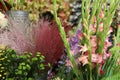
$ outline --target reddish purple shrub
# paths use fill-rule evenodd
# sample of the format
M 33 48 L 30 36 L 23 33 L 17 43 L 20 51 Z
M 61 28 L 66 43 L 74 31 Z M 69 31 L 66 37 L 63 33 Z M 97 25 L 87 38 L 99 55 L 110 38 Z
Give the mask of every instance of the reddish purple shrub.
M 53 22 L 49 22 L 43 19 L 41 19 L 38 27 L 34 27 L 33 31 L 33 35 L 35 42 L 35 52 L 33 53 L 40 51 L 38 52 L 42 52 L 40 53 L 45 56 L 45 60 L 46 62 L 50 62 L 51 64 L 55 63 L 59 58 L 60 60 L 60 58 L 64 51 L 64 45 L 60 36 L 59 31 L 57 25 L 53 20 Z

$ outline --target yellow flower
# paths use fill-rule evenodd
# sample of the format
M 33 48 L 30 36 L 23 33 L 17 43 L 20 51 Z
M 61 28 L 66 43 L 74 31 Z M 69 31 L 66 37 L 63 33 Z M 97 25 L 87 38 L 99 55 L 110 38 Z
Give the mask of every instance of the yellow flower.
M 6 46 L 2 44 L 0 44 L 0 51 L 2 49 L 3 51 L 6 47 Z

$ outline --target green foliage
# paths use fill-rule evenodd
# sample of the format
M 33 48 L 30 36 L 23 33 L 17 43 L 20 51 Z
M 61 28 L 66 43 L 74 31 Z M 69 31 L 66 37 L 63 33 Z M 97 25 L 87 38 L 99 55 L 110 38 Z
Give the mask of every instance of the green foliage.
M 120 66 L 119 62 L 120 56 L 120 46 L 116 44 L 119 44 L 120 43 L 119 39 L 120 41 L 120 27 L 118 26 L 117 25 L 118 30 L 117 31 L 117 35 L 115 36 L 114 34 L 114 45 L 112 49 L 110 50 L 113 54 L 113 56 L 107 60 L 104 66 L 103 65 L 103 69 L 105 70 L 104 76 L 103 74 L 103 79 L 101 80 L 119 80 L 120 78 Z
M 9 49 L 5 49 L 7 50 L 2 50 L 4 51 L 1 55 L 3 56 L 1 57 L 0 58 L 1 59 L 5 59 L 1 61 L 3 62 L 0 62 L 0 64 L 4 66 L 5 70 L 4 70 L 6 74 L 4 77 L 8 80 L 34 80 L 39 79 L 40 76 L 44 74 L 41 73 L 41 71 L 44 71 L 45 67 L 44 63 L 43 65 L 44 61 L 44 56 L 42 56 L 39 52 L 37 53 L 36 54 L 33 58 L 32 55 L 32 53 L 25 52 L 25 53 L 21 55 L 17 55 L 17 52 L 13 51 L 15 50 Z
M 120 73 L 117 73 L 113 75 L 112 76 L 101 79 L 102 80 L 119 80 L 120 78 Z
M 6 1 L 11 5 L 13 10 L 23 10 L 25 6 L 25 2 L 26 4 L 25 0 L 13 0 L 15 1 L 11 0 Z

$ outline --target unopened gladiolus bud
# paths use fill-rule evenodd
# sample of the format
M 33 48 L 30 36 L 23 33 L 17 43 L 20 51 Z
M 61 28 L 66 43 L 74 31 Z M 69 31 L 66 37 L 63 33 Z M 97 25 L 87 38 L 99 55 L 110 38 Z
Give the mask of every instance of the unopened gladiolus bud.
M 81 40 L 83 38 L 83 34 L 81 32 L 79 35 L 78 33 L 78 38 Z
M 103 22 L 101 22 L 99 26 L 98 30 L 102 32 L 103 30 Z
M 100 18 L 103 18 L 104 17 L 104 13 L 101 9 L 101 11 L 99 15 Z
M 120 43 L 117 43 L 116 46 L 119 47 L 120 47 Z
M 97 36 L 91 36 L 90 39 L 90 41 L 92 45 L 90 46 L 95 47 L 97 46 L 96 37 Z
M 120 24 L 118 24 L 119 29 L 120 28 Z

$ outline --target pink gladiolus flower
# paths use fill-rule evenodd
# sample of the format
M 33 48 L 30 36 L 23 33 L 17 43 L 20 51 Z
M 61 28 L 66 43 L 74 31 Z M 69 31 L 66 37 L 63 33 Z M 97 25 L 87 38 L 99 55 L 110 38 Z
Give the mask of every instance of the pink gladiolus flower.
M 91 23 L 89 27 L 90 31 L 91 31 L 95 33 L 96 31 L 96 24 L 92 25 Z
M 80 62 L 82 62 L 83 66 L 87 64 L 88 62 L 88 56 L 85 56 L 83 55 L 79 57 L 78 60 Z
M 85 52 L 88 50 L 86 43 L 84 46 L 81 46 L 80 52 L 84 53 Z
M 109 53 L 104 52 L 103 60 L 104 58 L 104 60 L 110 57 L 111 55 L 110 51 Z
M 96 52 L 97 47 L 92 47 L 92 53 L 95 54 Z
M 95 47 L 97 46 L 96 37 L 97 36 L 91 36 L 90 39 L 92 45 L 90 46 Z
M 96 24 L 97 21 L 95 15 L 94 17 L 94 21 Z
M 101 63 L 103 59 L 102 56 L 103 55 L 96 54 L 92 54 L 92 62 L 97 63 Z
M 64 61 L 67 63 L 64 65 L 68 66 L 73 67 L 71 61 L 69 60 Z
M 99 26 L 99 30 L 98 28 L 99 31 L 103 31 L 103 22 L 101 22 Z
M 111 26 L 107 34 L 109 35 L 112 31 L 113 33 L 113 28 Z
M 106 49 L 111 46 L 112 46 L 112 43 L 107 40 L 109 39 L 106 39 L 104 45 L 104 49 Z
M 100 18 L 103 18 L 104 17 L 104 13 L 101 9 L 101 11 L 99 15 Z

